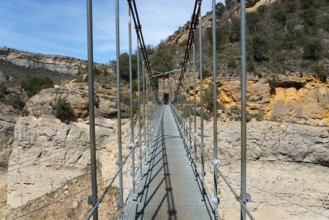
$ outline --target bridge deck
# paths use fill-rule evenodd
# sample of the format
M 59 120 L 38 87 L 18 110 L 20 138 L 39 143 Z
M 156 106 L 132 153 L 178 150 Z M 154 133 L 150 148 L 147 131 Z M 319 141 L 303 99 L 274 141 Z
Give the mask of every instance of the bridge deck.
M 136 185 L 136 190 L 135 194 L 130 194 L 124 214 L 124 219 L 180 219 L 199 219 L 210 219 L 210 215 L 206 206 L 202 199 L 200 188 L 196 180 L 188 158 L 173 115 L 169 107 L 170 106 L 166 106 L 164 111 L 163 122 L 157 135 L 156 142 L 151 150 L 143 169 L 143 179 L 138 178 Z

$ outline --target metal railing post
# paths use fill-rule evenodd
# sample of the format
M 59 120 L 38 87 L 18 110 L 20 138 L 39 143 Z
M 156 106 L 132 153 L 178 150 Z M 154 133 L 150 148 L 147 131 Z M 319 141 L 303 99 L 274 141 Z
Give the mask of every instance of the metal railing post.
M 202 188 L 202 192 L 203 196 L 205 195 L 204 180 L 205 173 L 204 164 L 204 122 L 203 115 L 204 117 L 203 110 L 203 80 L 202 57 L 202 17 L 200 12 L 199 17 L 199 67 L 200 87 L 200 106 L 201 130 L 201 168 Z
M 214 150 L 213 154 L 214 174 L 214 193 L 212 201 L 214 205 L 215 212 L 217 215 L 218 209 L 217 211 L 220 200 L 219 202 L 218 193 L 218 176 L 216 167 L 220 164 L 220 160 L 218 158 L 218 150 L 217 129 L 217 81 L 216 58 L 216 0 L 212 0 L 212 24 L 213 52 L 213 106 L 214 104 L 213 113 L 213 138 Z
M 246 113 L 247 115 L 246 108 L 246 4 L 245 0 L 241 0 L 240 4 L 241 12 L 241 196 L 240 194 L 244 207 L 246 204 L 251 199 L 249 194 L 247 194 L 246 189 L 246 134 L 247 130 L 246 125 Z M 246 220 L 246 211 L 241 204 L 241 220 Z
M 138 90 L 138 125 L 139 123 L 138 134 L 139 138 L 138 139 L 138 144 L 140 153 L 139 156 L 139 161 L 140 165 L 139 169 L 140 173 L 140 177 L 142 177 L 142 165 L 143 155 L 143 151 L 141 143 L 142 143 L 141 140 L 142 136 L 141 129 L 142 129 L 141 124 L 141 98 L 140 78 L 140 62 L 139 57 L 140 59 L 139 48 L 139 44 L 137 43 L 137 72 Z M 137 41 L 138 43 L 138 40 Z
M 116 24 L 116 64 L 117 90 L 117 116 L 118 136 L 118 157 L 117 166 L 120 168 L 122 164 L 122 147 L 121 126 L 121 98 L 120 77 L 120 46 L 119 17 L 119 0 L 116 0 L 115 2 Z M 124 215 L 123 214 L 123 175 L 122 168 L 119 173 L 119 187 L 120 189 L 118 206 L 120 210 L 120 216 Z
M 131 24 L 131 20 L 130 9 L 128 12 L 128 27 L 129 47 L 129 88 L 130 104 L 130 140 L 129 147 L 132 148 L 132 155 L 131 153 L 132 161 L 132 169 L 131 173 L 132 179 L 132 192 L 135 193 L 135 151 L 134 132 L 133 113 L 133 85 L 132 80 L 133 82 L 132 69 L 132 41 Z
M 193 69 L 194 87 L 194 135 L 193 133 L 194 139 L 194 159 L 196 162 L 198 158 L 197 153 L 197 134 L 196 117 L 196 109 L 197 105 L 196 100 L 196 54 L 195 49 L 195 45 L 194 41 L 192 46 L 193 50 Z
M 93 40 L 92 17 L 92 0 L 87 0 L 87 27 L 88 49 L 88 74 L 89 96 L 89 119 L 90 141 L 90 145 L 91 167 L 91 173 L 92 191 L 92 195 L 88 199 L 88 203 L 94 207 L 96 204 L 98 198 L 97 193 L 97 178 L 96 161 L 96 157 L 95 134 L 95 124 L 94 101 L 94 89 L 93 66 Z M 98 219 L 98 208 L 96 208 L 93 214 L 93 219 L 96 220 Z
M 190 66 L 190 62 L 188 62 L 188 135 L 189 149 L 191 149 L 191 106 L 190 89 L 190 77 L 191 73 Z
M 146 105 L 147 111 L 146 109 L 147 113 L 147 140 L 148 152 L 150 152 L 150 132 L 151 134 L 150 129 L 150 114 L 149 97 L 149 93 L 150 85 L 149 78 L 146 78 L 146 103 L 147 101 Z
M 146 117 L 146 90 L 145 73 L 145 63 L 143 60 L 142 65 L 142 79 L 143 95 L 143 121 L 144 137 L 144 144 L 143 146 L 145 150 L 147 149 L 148 154 L 149 152 L 149 151 L 147 147 L 147 139 L 146 135 L 147 131 L 147 127 L 146 122 L 147 124 Z

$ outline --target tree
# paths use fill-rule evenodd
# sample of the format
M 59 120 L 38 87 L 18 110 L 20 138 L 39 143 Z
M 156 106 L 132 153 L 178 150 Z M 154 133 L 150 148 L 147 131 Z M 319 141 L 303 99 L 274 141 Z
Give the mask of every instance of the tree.
M 48 77 L 43 77 L 33 76 L 35 77 L 28 76 L 28 77 L 21 81 L 21 88 L 25 90 L 28 96 L 30 97 L 36 94 L 42 90 L 43 89 L 48 88 L 52 88 L 53 86 L 53 81 Z
M 285 26 L 287 21 L 287 17 L 286 13 L 282 10 L 277 10 L 273 12 L 272 17 L 275 21 L 277 21 L 280 25 Z
M 227 9 L 231 8 L 236 2 L 236 0 L 225 0 L 225 4 Z
M 72 111 L 71 104 L 64 99 L 60 98 L 53 106 L 53 112 L 55 116 L 63 122 L 68 123 L 72 120 L 73 120 L 74 116 L 73 117 Z
M 173 66 L 173 55 L 172 57 L 173 52 L 171 48 L 165 47 L 161 47 L 163 48 L 159 48 L 152 58 L 151 63 L 153 69 L 157 71 L 164 72 L 172 70 Z
M 215 7 L 215 11 L 217 16 L 220 17 L 223 15 L 226 9 L 223 3 L 219 2 L 218 2 Z
M 267 39 L 264 34 L 258 33 L 257 35 L 256 33 L 252 39 L 253 56 L 255 61 L 258 62 L 267 61 L 269 60 L 268 53 L 270 46 Z
M 4 97 L 4 95 L 8 93 L 7 86 L 6 87 L 5 83 L 1 82 L 3 83 L 0 83 L 0 99 Z
M 128 53 L 124 53 L 120 55 L 120 75 L 121 79 L 126 80 L 124 81 L 129 81 L 130 76 L 129 75 L 129 55 Z M 133 79 L 136 79 L 137 77 L 137 58 L 136 54 L 132 54 L 132 73 Z M 116 64 L 118 63 L 114 60 L 113 60 L 109 62 L 109 63 L 112 68 L 116 69 Z
M 303 56 L 304 59 L 313 60 L 317 60 L 321 58 L 322 54 L 322 45 L 320 40 L 313 40 L 315 41 L 310 41 L 308 42 L 304 45 Z
M 240 20 L 236 18 L 235 17 L 232 21 L 231 27 L 230 30 L 231 30 L 230 33 L 230 42 L 238 42 L 240 39 Z

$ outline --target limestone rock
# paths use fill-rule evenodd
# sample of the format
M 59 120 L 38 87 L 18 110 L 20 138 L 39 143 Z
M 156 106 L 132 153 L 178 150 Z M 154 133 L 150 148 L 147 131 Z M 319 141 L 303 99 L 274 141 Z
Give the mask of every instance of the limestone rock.
M 309 88 L 303 88 L 298 90 L 295 88 L 276 88 L 276 95 L 271 98 L 270 103 L 270 111 L 267 116 L 275 120 L 286 121 L 312 123 L 314 124 L 319 123 L 324 125 L 329 123 L 329 88 L 318 88 L 313 87 Z
M 301 162 L 317 164 L 329 167 L 329 127 L 324 127 L 294 124 L 291 123 L 262 121 L 260 122 L 251 122 L 247 124 L 248 137 L 247 135 L 248 156 L 248 160 L 282 161 L 291 162 Z M 219 125 L 219 135 L 218 133 L 221 158 L 226 158 L 221 161 L 225 164 L 234 163 L 240 159 L 240 122 L 221 122 Z M 212 129 L 212 124 L 207 124 L 206 129 Z M 213 139 L 209 138 L 208 142 L 210 147 Z
M 15 110 L 12 106 L 3 104 L 4 103 L 0 103 L 0 167 L 7 167 L 12 147 L 12 144 L 14 140 L 14 128 L 16 119 L 19 115 L 19 111 Z
M 36 54 L 25 52 L 10 49 L 3 53 L 0 57 L 2 59 L 10 62 L 16 65 L 28 68 L 42 68 L 46 69 L 64 74 L 73 75 L 77 74 L 82 68 L 86 67 L 86 61 L 81 60 L 79 59 L 62 56 L 56 55 L 48 55 Z
M 329 85 L 320 81 L 309 74 L 304 74 L 302 77 L 298 74 L 278 74 L 276 77 L 276 84 L 274 89 L 274 93 L 271 92 L 270 83 L 271 78 L 263 78 L 257 79 L 249 77 L 247 81 L 247 108 L 248 116 L 252 118 L 262 118 L 273 121 L 298 123 L 312 125 L 329 126 Z M 227 79 L 223 78 L 217 84 L 218 95 L 217 100 L 219 104 L 219 108 L 223 110 L 231 120 L 238 117 L 240 112 L 241 95 L 240 80 L 232 78 Z M 204 94 L 212 82 L 212 78 L 204 80 Z M 196 100 L 199 106 L 200 100 L 199 82 L 197 82 L 197 93 Z M 193 100 L 194 90 L 190 91 L 191 100 Z M 205 100 L 204 103 L 207 103 L 207 97 L 204 96 Z
M 67 101 L 70 105 L 72 109 L 72 113 L 75 118 L 88 118 L 89 107 L 88 88 L 87 84 L 81 83 L 75 83 L 71 82 L 66 84 L 52 88 L 42 90 L 40 93 L 30 98 L 26 104 L 26 108 L 28 112 L 38 118 L 44 115 L 53 115 L 53 105 L 55 105 L 58 100 L 62 99 Z M 96 85 L 95 90 L 95 99 L 96 113 L 104 117 L 110 117 L 116 114 L 116 97 L 108 95 L 113 92 L 109 89 L 106 89 Z M 123 112 L 127 107 L 126 105 L 122 105 Z
M 35 118 L 34 116 L 22 117 L 17 120 L 15 127 L 15 140 L 13 144 L 13 148 L 9 163 L 8 172 L 8 197 L 7 204 L 13 207 L 18 207 L 23 205 L 32 200 L 40 197 L 59 188 L 75 177 L 82 175 L 88 167 L 90 162 L 89 135 L 89 126 L 87 122 L 73 122 L 70 124 L 61 123 L 61 121 L 53 116 L 49 115 L 44 115 L 40 118 Z M 111 120 L 102 118 L 101 124 L 96 123 L 96 145 L 99 150 L 106 148 L 110 138 L 115 130 Z
M 0 70 L 0 82 L 6 83 L 12 81 L 14 78 L 13 77 L 8 75 L 4 72 Z

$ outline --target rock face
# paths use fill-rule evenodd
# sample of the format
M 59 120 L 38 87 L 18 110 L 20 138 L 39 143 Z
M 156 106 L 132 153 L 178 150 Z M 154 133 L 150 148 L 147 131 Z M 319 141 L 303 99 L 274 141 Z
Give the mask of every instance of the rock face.
M 75 58 L 65 56 L 55 55 L 50 55 L 38 54 L 26 52 L 10 49 L 6 49 L 0 48 L 0 60 L 4 60 L 12 63 L 19 66 L 33 69 L 38 68 L 48 69 L 48 70 L 64 74 L 73 75 L 83 71 L 87 65 L 87 61 Z M 99 64 L 95 64 L 96 67 L 106 68 L 105 65 Z
M 13 77 L 8 75 L 4 72 L 0 70 L 0 82 L 5 83 L 7 83 L 13 80 Z
M 304 220 L 313 219 L 320 220 L 329 215 L 328 179 L 329 163 L 329 127 L 311 126 L 282 122 L 258 121 L 252 121 L 247 124 L 247 189 L 251 196 L 251 201 L 247 206 L 256 219 L 268 219 L 272 220 L 279 219 Z M 218 137 L 219 157 L 221 161 L 219 168 L 230 182 L 235 190 L 239 192 L 241 174 L 240 173 L 240 122 L 218 122 Z M 219 206 L 222 219 L 228 220 L 233 219 L 238 219 L 240 215 L 240 206 L 223 180 L 219 177 L 219 195 L 221 202 Z M 213 153 L 213 132 L 206 132 L 205 141 L 205 160 L 206 174 L 205 181 L 211 194 L 213 187 L 213 165 L 211 161 Z M 205 121 L 205 131 L 212 131 L 213 121 Z M 200 159 L 197 167 L 201 167 Z M 198 152 L 200 158 L 200 149 Z
M 310 76 L 299 78 L 292 76 L 279 76 L 277 86 L 270 100 L 269 107 L 267 114 L 267 118 L 274 120 L 297 122 L 301 123 L 327 125 L 329 124 L 329 85 L 325 83 L 321 83 Z
M 53 116 L 48 115 L 44 115 L 40 118 L 35 118 L 34 116 L 22 117 L 17 120 L 15 127 L 15 140 L 13 144 L 13 148 L 9 163 L 8 174 L 8 193 L 7 204 L 13 207 L 19 207 L 34 199 L 38 198 L 57 189 L 73 178 L 81 175 L 86 172 L 90 161 L 89 138 L 89 126 L 87 121 L 74 122 L 67 124 L 63 123 L 58 119 Z M 109 137 L 115 132 L 114 123 L 109 119 L 102 119 L 99 125 L 96 120 L 96 144 L 99 151 L 106 147 L 109 141 Z
M 273 121 L 288 122 L 312 125 L 329 126 L 329 84 L 322 82 L 308 74 L 302 77 L 297 76 L 293 74 L 288 75 L 278 74 L 271 85 L 272 78 L 249 78 L 247 82 L 247 106 L 248 116 L 252 118 L 263 119 Z M 231 119 L 240 115 L 240 104 L 241 98 L 240 81 L 232 79 L 218 81 L 218 101 L 220 109 L 225 113 L 231 115 Z M 213 80 L 210 78 L 205 80 L 204 85 L 204 94 Z M 200 102 L 200 96 L 199 85 L 197 85 L 197 102 Z M 208 96 L 204 96 L 207 102 L 209 102 Z M 193 96 L 193 90 L 191 90 L 191 96 Z
M 40 197 L 61 187 L 68 181 L 85 173 L 90 163 L 88 107 L 88 88 L 86 84 L 70 82 L 54 88 L 44 89 L 38 94 L 30 98 L 26 105 L 26 109 L 30 115 L 26 117 L 21 117 L 16 121 L 14 134 L 15 138 L 12 147 L 12 152 L 9 160 L 8 173 L 8 189 L 7 204 L 13 208 L 22 206 L 30 201 Z M 113 151 L 110 147 L 117 148 L 114 140 L 118 137 L 114 134 L 117 132 L 116 119 L 110 119 L 116 112 L 116 103 L 115 98 L 112 94 L 116 93 L 116 89 L 106 88 L 99 86 L 95 86 L 96 102 L 96 117 L 95 121 L 96 127 L 96 143 L 100 164 L 109 164 L 108 159 L 113 157 Z M 69 103 L 74 117 L 74 121 L 64 123 L 54 116 L 53 109 L 54 104 L 58 99 L 63 99 Z M 108 170 L 101 173 L 107 177 L 114 170 Z M 123 105 L 123 111 L 127 108 Z M 122 134 L 126 135 L 127 131 Z M 12 133 L 14 126 L 12 126 Z
M 269 161 L 279 161 L 317 164 L 329 167 L 329 128 L 295 124 L 283 122 L 274 122 L 266 121 L 258 122 L 254 121 L 247 124 L 248 132 L 247 142 L 248 150 L 248 159 L 254 161 L 258 160 Z M 226 122 L 224 123 L 219 123 L 219 138 L 220 154 L 225 158 L 222 162 L 223 164 L 234 163 L 240 160 L 240 156 L 239 152 L 240 146 L 240 122 Z M 208 124 L 206 129 L 212 130 L 212 124 Z M 209 146 L 211 146 L 211 137 L 209 140 Z
M 19 112 L 9 105 L 7 105 L 0 103 L 0 167 L 7 167 L 10 155 L 11 154 L 12 144 L 14 140 L 14 128 L 16 120 L 19 114 Z
M 53 107 L 59 99 L 65 100 L 69 103 L 72 109 L 72 113 L 75 118 L 86 118 L 88 115 L 88 85 L 83 83 L 76 83 L 72 82 L 61 85 L 55 88 L 51 88 L 43 90 L 38 94 L 30 98 L 26 105 L 26 108 L 30 114 L 36 117 L 40 117 L 43 115 L 53 115 Z M 107 89 L 100 86 L 95 86 L 96 113 L 104 117 L 110 117 L 116 113 L 116 100 L 115 96 L 116 90 L 111 89 Z M 123 105 L 123 111 L 127 108 Z

